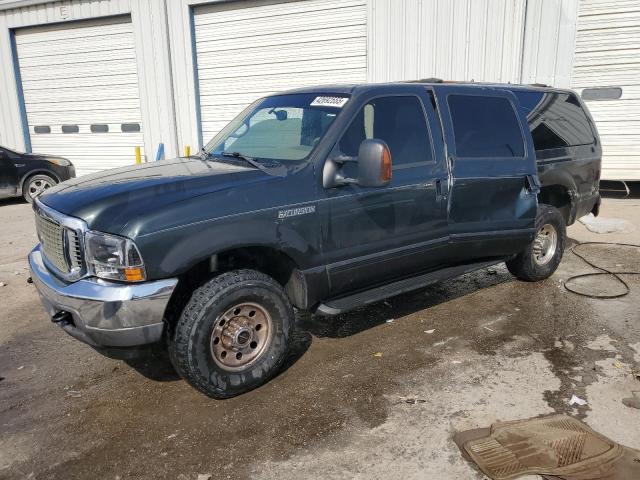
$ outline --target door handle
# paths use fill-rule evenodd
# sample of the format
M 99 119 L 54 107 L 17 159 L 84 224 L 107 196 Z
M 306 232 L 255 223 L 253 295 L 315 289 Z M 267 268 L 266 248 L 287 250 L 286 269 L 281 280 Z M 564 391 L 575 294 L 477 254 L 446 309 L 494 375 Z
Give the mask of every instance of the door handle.
M 441 200 L 445 198 L 446 198 L 446 194 L 443 194 L 442 186 L 442 182 L 439 178 L 435 181 L 436 191 L 436 200 Z

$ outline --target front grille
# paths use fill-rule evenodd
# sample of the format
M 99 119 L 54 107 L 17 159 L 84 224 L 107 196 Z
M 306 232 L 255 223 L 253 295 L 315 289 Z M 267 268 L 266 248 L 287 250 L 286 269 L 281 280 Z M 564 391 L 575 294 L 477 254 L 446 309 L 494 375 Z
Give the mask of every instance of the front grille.
M 72 270 L 78 270 L 82 269 L 83 265 L 83 257 L 82 246 L 79 238 L 76 232 L 69 229 L 67 232 L 70 265 Z
M 38 234 L 42 247 L 43 254 L 51 264 L 61 272 L 68 273 L 70 269 L 65 252 L 65 244 L 64 239 L 65 231 L 63 227 L 39 214 L 36 214 L 36 226 Z

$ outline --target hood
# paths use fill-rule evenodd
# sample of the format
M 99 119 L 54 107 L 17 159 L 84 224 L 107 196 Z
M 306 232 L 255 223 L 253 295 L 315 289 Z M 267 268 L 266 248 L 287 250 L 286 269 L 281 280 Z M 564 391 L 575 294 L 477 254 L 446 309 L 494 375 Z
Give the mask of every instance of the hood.
M 237 185 L 265 181 L 273 177 L 258 169 L 230 163 L 206 160 L 190 157 L 155 162 L 129 167 L 115 169 L 81 177 L 64 182 L 50 189 L 39 198 L 42 203 L 62 213 L 83 219 L 91 229 L 113 233 L 122 233 L 128 223 L 151 213 L 164 210 L 175 204 L 190 199 L 229 189 Z
M 42 154 L 29 153 L 21 154 L 21 159 L 27 161 L 46 161 L 53 162 L 60 161 L 69 162 L 69 160 L 63 157 L 54 155 Z

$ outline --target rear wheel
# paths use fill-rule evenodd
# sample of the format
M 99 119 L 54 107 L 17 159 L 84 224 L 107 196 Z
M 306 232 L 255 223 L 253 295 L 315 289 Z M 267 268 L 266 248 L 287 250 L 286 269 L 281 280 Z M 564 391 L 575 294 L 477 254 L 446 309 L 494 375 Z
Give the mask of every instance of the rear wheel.
M 58 183 L 53 177 L 45 174 L 37 174 L 27 179 L 28 180 L 24 183 L 23 192 L 23 197 L 27 202 L 32 203 L 35 198 Z
M 566 240 L 566 226 L 564 218 L 559 210 L 552 206 L 539 204 L 536 222 L 536 235 L 533 242 L 513 259 L 506 262 L 508 270 L 519 279 L 526 281 L 539 281 L 548 278 L 555 272 L 562 258 Z
M 170 357 L 178 373 L 195 388 L 212 398 L 228 398 L 248 391 L 266 382 L 277 373 L 288 351 L 294 326 L 294 311 L 281 286 L 269 276 L 253 270 L 236 270 L 221 275 L 211 280 L 195 291 L 178 321 L 169 343 Z

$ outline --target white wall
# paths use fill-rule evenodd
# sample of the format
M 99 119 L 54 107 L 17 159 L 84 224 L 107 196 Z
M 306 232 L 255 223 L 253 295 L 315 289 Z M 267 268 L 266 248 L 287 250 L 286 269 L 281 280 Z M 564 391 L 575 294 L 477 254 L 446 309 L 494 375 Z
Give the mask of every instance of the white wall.
M 540 83 L 567 88 L 571 86 L 571 77 L 575 42 L 579 0 L 528 0 L 527 6 L 521 83 Z
M 11 30 L 23 27 L 62 22 L 66 22 L 117 15 L 130 14 L 134 25 L 134 33 L 143 123 L 144 140 L 147 158 L 154 159 L 158 143 L 164 142 L 166 155 L 173 156 L 178 154 L 173 102 L 168 42 L 168 33 L 164 0 L 95 0 L 89 1 L 75 0 L 55 3 L 27 2 L 27 6 L 0 11 L 0 63 L 3 67 L 0 71 L 0 128 L 0 142 L 10 148 L 25 150 L 25 137 L 22 127 L 22 117 L 11 44 Z M 6 1 L 0 7 L 6 9 Z M 8 2 L 9 7 L 15 2 Z
M 436 77 L 449 80 L 465 80 L 507 82 L 515 82 L 519 80 L 525 12 L 525 1 L 519 0 L 370 0 L 369 63 L 369 80 L 376 82 Z
M 445 79 L 529 83 L 539 82 L 562 86 L 570 85 L 578 0 L 368 0 L 368 80 L 375 82 L 433 77 Z M 167 157 L 181 153 L 186 144 L 194 151 L 200 144 L 197 110 L 198 101 L 194 71 L 191 13 L 195 6 L 224 0 L 73 0 L 43 4 L 42 0 L 0 0 L 0 60 L 3 67 L 13 65 L 9 29 L 52 22 L 68 21 L 119 14 L 130 14 L 134 25 L 145 145 L 148 159 L 153 159 L 159 142 L 164 142 Z M 23 150 L 24 142 L 15 74 L 12 68 L 1 68 L 0 76 L 0 143 Z M 18 3 L 28 6 L 6 10 Z

